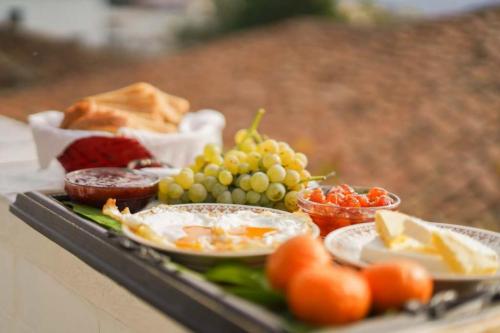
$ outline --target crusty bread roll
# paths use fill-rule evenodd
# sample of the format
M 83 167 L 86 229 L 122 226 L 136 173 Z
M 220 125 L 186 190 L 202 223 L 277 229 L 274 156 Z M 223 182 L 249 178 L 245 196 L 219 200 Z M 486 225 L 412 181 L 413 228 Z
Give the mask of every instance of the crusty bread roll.
M 147 83 L 137 83 L 132 85 L 113 91 L 84 98 L 66 109 L 64 118 L 60 127 L 66 129 L 93 130 L 101 130 L 115 133 L 121 127 L 145 130 L 162 133 L 175 132 L 184 114 L 189 111 L 189 102 L 182 98 L 166 94 L 157 88 Z

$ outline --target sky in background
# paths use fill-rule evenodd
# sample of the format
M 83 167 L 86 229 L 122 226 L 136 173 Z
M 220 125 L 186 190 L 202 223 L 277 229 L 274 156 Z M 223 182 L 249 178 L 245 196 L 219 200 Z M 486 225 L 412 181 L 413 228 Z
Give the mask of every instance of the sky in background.
M 121 43 L 130 49 L 134 49 L 143 52 L 162 52 L 173 38 L 175 27 L 179 19 L 178 14 L 153 8 L 125 7 L 111 7 L 106 0 L 0 0 L 0 22 L 5 21 L 11 8 L 19 8 L 22 12 L 23 20 L 22 24 L 25 29 L 44 35 L 58 38 L 72 38 L 77 39 L 88 45 L 99 46 Z M 500 0 L 373 0 L 374 2 L 391 9 L 404 11 L 409 10 L 425 16 L 433 16 L 448 15 L 487 5 L 496 4 L 500 5 Z M 350 2 L 357 0 L 339 0 Z M 195 2 L 208 0 L 191 0 Z
M 415 9 L 422 14 L 431 16 L 452 14 L 458 12 L 493 4 L 500 4 L 500 0 L 375 0 L 374 2 L 378 3 L 389 8 L 399 9 L 410 8 Z

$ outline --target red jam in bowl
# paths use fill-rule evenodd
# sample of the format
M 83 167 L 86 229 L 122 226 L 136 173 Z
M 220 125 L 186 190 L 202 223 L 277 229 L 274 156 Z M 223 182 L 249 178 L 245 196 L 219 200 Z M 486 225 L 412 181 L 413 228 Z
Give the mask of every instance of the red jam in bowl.
M 345 184 L 337 186 L 322 186 L 315 188 L 305 190 L 299 193 L 298 200 L 298 205 L 301 210 L 309 215 L 314 222 L 320 229 L 322 238 L 332 231 L 342 227 L 360 223 L 373 222 L 376 211 L 380 209 L 397 210 L 401 201 L 399 197 L 381 188 L 375 187 L 370 188 L 364 187 L 354 187 Z
M 159 178 L 155 175 L 139 171 L 122 168 L 92 168 L 74 171 L 67 174 L 65 178 L 65 190 L 72 201 L 100 208 L 104 205 L 108 198 L 113 198 L 117 200 L 117 206 L 121 209 L 127 207 L 133 212 L 137 211 L 146 206 L 149 201 L 156 195 L 158 186 Z

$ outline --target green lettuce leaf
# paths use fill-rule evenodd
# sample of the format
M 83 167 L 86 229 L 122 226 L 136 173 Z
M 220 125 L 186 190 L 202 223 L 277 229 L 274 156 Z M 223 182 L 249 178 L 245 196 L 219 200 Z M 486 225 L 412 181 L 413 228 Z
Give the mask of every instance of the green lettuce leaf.
M 116 231 L 121 232 L 121 223 L 105 215 L 97 208 L 79 204 L 71 202 L 64 202 L 65 205 L 69 207 L 77 214 L 87 218 L 105 227 Z

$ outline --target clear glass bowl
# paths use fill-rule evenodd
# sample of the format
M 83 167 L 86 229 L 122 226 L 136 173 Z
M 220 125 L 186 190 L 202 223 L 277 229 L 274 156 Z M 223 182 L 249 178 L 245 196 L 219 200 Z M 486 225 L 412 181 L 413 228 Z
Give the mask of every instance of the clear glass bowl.
M 370 222 L 374 221 L 375 212 L 380 209 L 397 210 L 401 202 L 400 198 L 396 195 L 389 192 L 389 195 L 393 201 L 390 205 L 377 207 L 343 207 L 329 203 L 318 203 L 308 200 L 307 197 L 314 188 L 309 188 L 300 192 L 298 196 L 298 205 L 300 210 L 308 214 L 316 225 L 320 228 L 321 236 L 324 237 L 333 230 L 354 224 Z M 366 194 L 370 187 L 353 186 L 353 189 L 360 194 Z M 319 187 L 326 193 L 331 187 L 327 185 Z
M 156 196 L 158 187 L 159 177 L 155 175 L 141 171 L 122 168 L 104 167 L 98 168 L 82 169 L 68 173 L 65 177 L 65 190 L 72 201 L 100 208 L 104 205 L 108 198 L 113 198 L 117 200 L 117 205 L 121 210 L 127 207 L 133 212 L 137 211 L 146 206 L 149 201 Z

